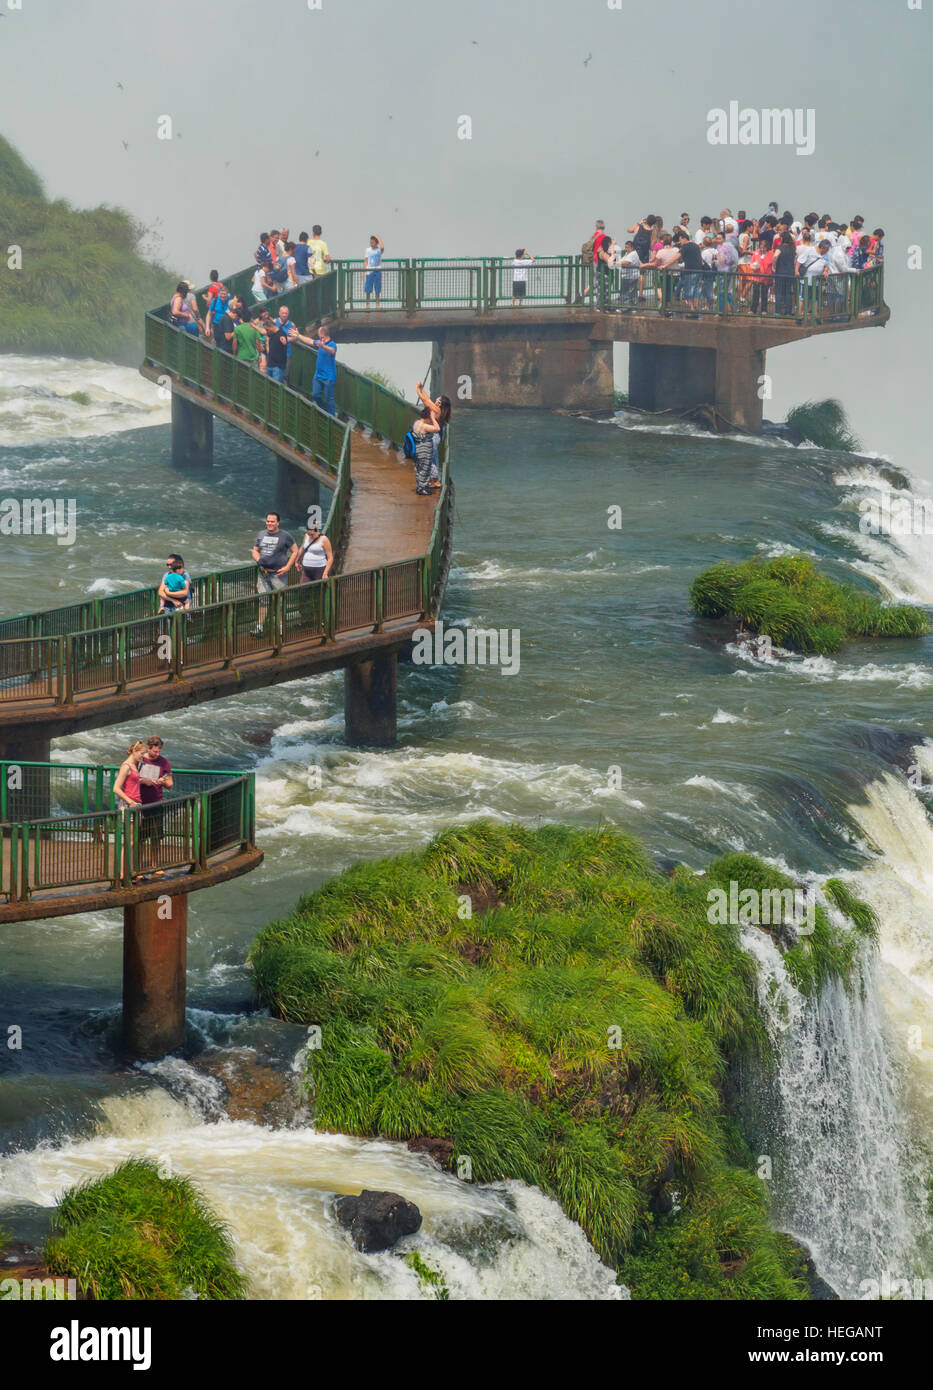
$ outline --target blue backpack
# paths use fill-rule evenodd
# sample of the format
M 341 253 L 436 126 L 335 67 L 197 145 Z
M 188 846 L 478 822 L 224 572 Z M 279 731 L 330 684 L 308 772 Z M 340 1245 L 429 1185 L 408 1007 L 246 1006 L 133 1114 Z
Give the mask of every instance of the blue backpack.
M 404 457 L 407 459 L 415 459 L 417 450 L 417 444 L 416 437 L 411 429 L 404 435 L 403 446 Z

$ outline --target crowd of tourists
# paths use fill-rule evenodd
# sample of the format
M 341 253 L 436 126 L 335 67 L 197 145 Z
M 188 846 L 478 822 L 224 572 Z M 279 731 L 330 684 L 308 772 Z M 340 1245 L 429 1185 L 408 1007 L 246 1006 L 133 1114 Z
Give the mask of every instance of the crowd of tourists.
M 739 300 L 754 313 L 796 314 L 802 293 L 819 281 L 827 281 L 823 291 L 829 299 L 844 299 L 845 282 L 838 277 L 857 275 L 884 262 L 884 230 L 878 226 L 869 234 L 862 214 L 838 221 L 829 213 L 809 212 L 800 220 L 773 201 L 762 216 L 749 218 L 744 210 L 722 209 L 718 217 L 703 214 L 695 230 L 686 211 L 672 230 L 666 229 L 660 214 L 648 214 L 625 229 L 632 239 L 621 241 L 609 233 L 601 219 L 581 251 L 593 263 L 595 308 L 604 312 L 625 312 L 637 308 L 642 300 L 655 295 L 659 305 L 673 300 L 695 314 L 715 303 L 719 312 L 736 308 Z M 665 301 L 662 277 L 649 273 L 662 271 L 670 273 L 670 298 Z

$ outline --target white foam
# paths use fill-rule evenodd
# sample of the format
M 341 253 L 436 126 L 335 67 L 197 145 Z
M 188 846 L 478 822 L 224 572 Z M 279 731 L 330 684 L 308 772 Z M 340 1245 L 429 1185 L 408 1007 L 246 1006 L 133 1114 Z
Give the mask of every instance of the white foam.
M 158 387 L 141 376 L 135 369 L 95 360 L 48 356 L 27 356 L 0 354 L 0 445 L 31 444 L 48 439 L 90 437 L 169 422 L 171 402 L 162 399 Z M 89 398 L 87 403 L 68 399 L 75 392 Z

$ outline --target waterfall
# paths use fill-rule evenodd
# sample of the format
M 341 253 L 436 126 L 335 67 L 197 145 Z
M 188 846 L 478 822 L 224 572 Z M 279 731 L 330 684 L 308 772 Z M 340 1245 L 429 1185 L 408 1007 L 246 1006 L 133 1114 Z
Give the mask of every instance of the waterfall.
M 923 1297 L 924 1254 L 931 1241 L 922 1181 L 930 1159 L 925 1145 L 933 1110 L 933 827 L 906 777 L 889 773 L 866 789 L 866 803 L 848 807 L 876 853 L 863 870 L 846 876 L 853 890 L 871 904 L 879 916 L 879 942 L 863 944 L 849 989 L 835 979 L 815 997 L 804 997 L 795 987 L 770 936 L 753 926 L 743 929 L 743 945 L 757 960 L 759 998 L 775 1054 L 771 1074 L 755 1076 L 758 1094 L 748 1099 L 749 1123 L 760 1149 L 758 1170 L 768 1173 L 774 1222 L 809 1247 L 819 1272 L 842 1297 L 873 1297 L 899 1280 L 911 1280 L 911 1297 Z M 846 929 L 838 914 L 830 912 L 837 927 Z

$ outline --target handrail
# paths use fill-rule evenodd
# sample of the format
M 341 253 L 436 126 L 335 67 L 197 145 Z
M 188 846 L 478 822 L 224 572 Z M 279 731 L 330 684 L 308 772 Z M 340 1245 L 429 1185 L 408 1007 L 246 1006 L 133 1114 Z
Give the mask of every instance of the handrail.
M 136 808 L 110 806 L 87 809 L 89 787 L 96 802 L 113 796 L 112 785 L 117 769 L 111 766 L 7 761 L 2 766 L 4 803 L 0 824 L 0 903 L 23 903 L 41 892 L 96 886 L 118 889 L 131 887 L 136 877 L 150 869 L 179 871 L 209 868 L 218 858 L 255 849 L 255 781 L 253 773 L 173 770 L 173 777 L 193 780 L 192 790 L 166 794 L 162 801 Z M 82 809 L 65 806 L 59 798 L 70 795 L 82 797 Z M 23 776 L 9 780 L 7 773 L 17 767 Z M 61 773 L 80 774 L 63 779 Z
M 130 682 L 142 679 L 175 681 L 199 665 L 231 666 L 240 656 L 281 656 L 290 646 L 309 641 L 335 643 L 347 635 L 381 631 L 384 623 L 431 615 L 439 578 L 438 516 L 449 519 L 447 444 L 431 543 L 424 555 L 353 574 L 338 574 L 305 586 L 294 583 L 270 595 L 256 595 L 253 564 L 196 578 L 192 609 L 158 616 L 156 586 L 0 621 L 0 703 L 44 700 L 71 707 L 77 696 L 95 691 L 122 693 Z M 313 453 L 334 476 L 335 485 L 325 531 L 338 548 L 350 494 L 352 428 L 354 421 L 399 448 L 416 408 L 379 383 L 340 364 L 335 395 L 336 406 L 348 420 L 338 420 L 306 399 L 300 388 L 310 389 L 317 353 L 298 344 L 293 350 L 292 387 L 272 381 L 236 359 L 168 322 L 168 304 L 146 314 L 146 361 L 209 397 L 255 417 L 300 451 Z M 336 298 L 336 277 L 325 276 L 278 297 L 277 301 L 322 314 Z M 252 271 L 240 271 L 226 282 L 232 288 Z

